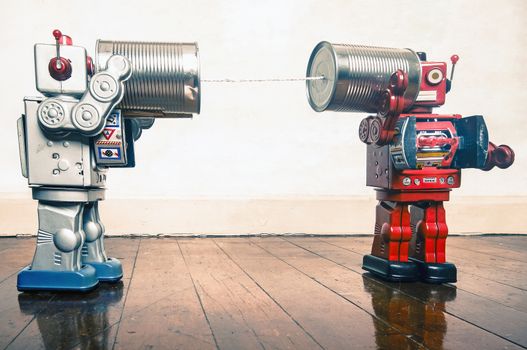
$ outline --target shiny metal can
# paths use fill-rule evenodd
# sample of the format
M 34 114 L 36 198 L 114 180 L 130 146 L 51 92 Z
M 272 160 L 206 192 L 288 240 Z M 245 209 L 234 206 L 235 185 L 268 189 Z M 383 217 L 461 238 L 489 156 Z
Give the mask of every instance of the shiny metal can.
M 118 107 L 122 109 L 125 113 L 148 116 L 183 116 L 194 113 L 199 114 L 200 110 L 200 68 L 199 51 L 197 43 L 136 42 L 98 40 L 96 46 L 95 64 L 97 70 L 105 69 L 107 60 L 113 55 L 118 54 L 124 56 L 131 62 L 132 70 L 131 78 L 125 84 L 125 91 L 123 99 Z
M 419 58 L 415 52 L 409 49 L 400 49 L 329 43 L 324 41 L 319 43 L 314 49 L 310 57 L 306 73 L 307 77 L 325 77 L 320 80 L 306 80 L 308 100 L 311 106 L 317 112 L 328 110 L 339 111 L 377 113 L 380 94 L 388 87 L 390 77 L 396 70 L 401 69 L 407 73 L 409 82 L 408 87 L 404 95 L 406 108 L 410 107 L 415 101 L 419 92 L 421 77 L 421 67 Z

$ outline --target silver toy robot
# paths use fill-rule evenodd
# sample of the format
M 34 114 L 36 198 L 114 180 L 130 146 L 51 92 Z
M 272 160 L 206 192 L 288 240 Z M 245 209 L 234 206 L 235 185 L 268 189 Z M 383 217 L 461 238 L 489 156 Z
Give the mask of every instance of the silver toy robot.
M 99 216 L 98 202 L 104 198 L 106 175 L 108 167 L 135 167 L 134 144 L 143 130 L 153 126 L 154 118 L 191 117 L 200 110 L 200 85 L 198 48 L 196 43 L 169 43 L 98 41 L 96 46 L 95 65 L 84 47 L 73 46 L 71 38 L 54 30 L 55 44 L 36 44 L 34 48 L 36 87 L 45 97 L 25 97 L 25 114 L 17 121 L 22 175 L 28 179 L 34 199 L 38 200 L 38 212 L 39 224 L 36 249 L 32 264 L 19 272 L 17 287 L 19 291 L 56 290 L 87 291 L 97 286 L 99 281 L 112 282 L 120 280 L 123 274 L 121 264 L 117 259 L 106 257 L 103 240 L 105 230 Z

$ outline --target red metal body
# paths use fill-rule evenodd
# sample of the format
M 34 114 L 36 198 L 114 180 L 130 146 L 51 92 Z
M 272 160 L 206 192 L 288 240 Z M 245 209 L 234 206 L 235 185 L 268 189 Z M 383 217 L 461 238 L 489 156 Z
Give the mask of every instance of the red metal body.
M 359 138 L 367 144 L 367 185 L 376 187 L 378 201 L 372 255 L 387 261 L 381 276 L 393 280 L 399 280 L 396 275 L 390 275 L 390 265 L 417 261 L 421 267 L 431 264 L 440 269 L 443 264 L 454 272 L 443 279 L 439 273 L 437 282 L 455 282 L 455 265 L 446 264 L 446 241 L 448 230 L 443 202 L 449 200 L 449 191 L 461 185 L 461 167 L 473 167 L 488 170 L 495 166 L 506 168 L 514 162 L 514 153 L 510 147 L 504 145 L 497 147 L 485 137 L 487 132 L 482 116 L 464 118 L 456 114 L 451 115 L 433 114 L 431 109 L 443 104 L 451 82 L 446 79 L 447 69 L 445 62 L 421 62 L 422 78 L 418 97 L 411 106 L 403 106 L 403 95 L 408 83 L 403 71 L 394 71 L 388 88 L 381 97 L 378 115 L 366 118 L 360 123 Z M 365 260 L 365 269 L 376 272 L 378 260 Z M 455 55 L 451 59 L 454 65 L 459 58 Z

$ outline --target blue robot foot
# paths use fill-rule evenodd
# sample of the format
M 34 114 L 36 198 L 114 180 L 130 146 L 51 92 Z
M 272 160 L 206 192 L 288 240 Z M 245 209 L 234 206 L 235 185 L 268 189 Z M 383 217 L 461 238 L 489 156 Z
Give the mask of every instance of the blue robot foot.
M 20 271 L 17 278 L 17 289 L 20 291 L 60 291 L 83 292 L 88 292 L 95 288 L 98 284 L 98 280 L 96 276 L 96 272 L 94 268 L 85 264 L 79 271 L 63 271 L 41 270 L 33 270 L 28 266 Z
M 372 255 L 365 255 L 363 258 L 363 263 L 362 268 L 367 271 L 385 280 L 393 282 L 408 282 L 417 281 L 419 278 L 419 270 L 417 265 L 413 262 L 400 262 L 390 261 L 386 259 Z
M 419 269 L 419 273 L 421 281 L 432 284 L 453 283 L 457 282 L 457 270 L 455 265 L 451 263 L 426 263 L 422 261 L 416 259 L 410 258 L 410 260 L 416 264 Z
M 123 276 L 122 263 L 117 259 L 113 258 L 109 258 L 104 262 L 85 262 L 94 268 L 96 272 L 96 278 L 101 282 L 105 282 L 114 283 L 119 281 Z

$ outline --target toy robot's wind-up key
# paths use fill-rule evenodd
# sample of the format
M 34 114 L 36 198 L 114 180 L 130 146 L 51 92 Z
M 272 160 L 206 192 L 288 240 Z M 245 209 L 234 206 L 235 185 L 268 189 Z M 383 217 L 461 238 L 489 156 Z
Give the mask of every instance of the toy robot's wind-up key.
M 463 117 L 457 114 L 433 114 L 432 108 L 444 105 L 446 94 L 451 88 L 454 66 L 459 58 L 456 54 L 451 57 L 452 67 L 451 78 L 447 79 L 447 63 L 428 61 L 425 53 L 410 50 L 338 44 L 322 42 L 315 47 L 308 64 L 307 77 L 324 76 L 324 80 L 306 81 L 308 98 L 311 108 L 319 112 L 327 110 L 337 111 L 377 113 L 361 121 L 358 138 L 367 145 L 367 185 L 376 187 L 378 201 L 372 254 L 364 257 L 363 269 L 392 281 L 412 281 L 420 279 L 430 283 L 456 282 L 457 276 L 456 266 L 446 262 L 445 244 L 448 232 L 443 201 L 448 201 L 450 189 L 460 187 L 461 168 L 477 168 L 489 171 L 492 167 L 507 168 L 514 162 L 514 152 L 506 145 L 496 146 L 490 141 L 483 116 Z
M 178 117 L 190 117 L 200 111 L 200 84 L 198 47 L 196 43 L 174 43 L 98 41 L 94 63 L 83 47 L 73 46 L 71 37 L 54 30 L 55 44 L 35 44 L 36 87 L 45 97 L 25 98 L 25 114 L 18 121 L 18 130 L 22 172 L 32 189 L 34 199 L 38 200 L 39 225 L 36 250 L 32 263 L 19 273 L 17 286 L 20 291 L 39 290 L 60 290 L 83 291 L 92 289 L 100 282 L 115 282 L 122 278 L 123 271 L 119 260 L 106 257 L 103 241 L 105 230 L 98 213 L 98 202 L 104 198 L 107 169 L 111 167 L 131 167 L 135 166 L 134 145 L 143 130 L 152 126 L 155 118 Z

